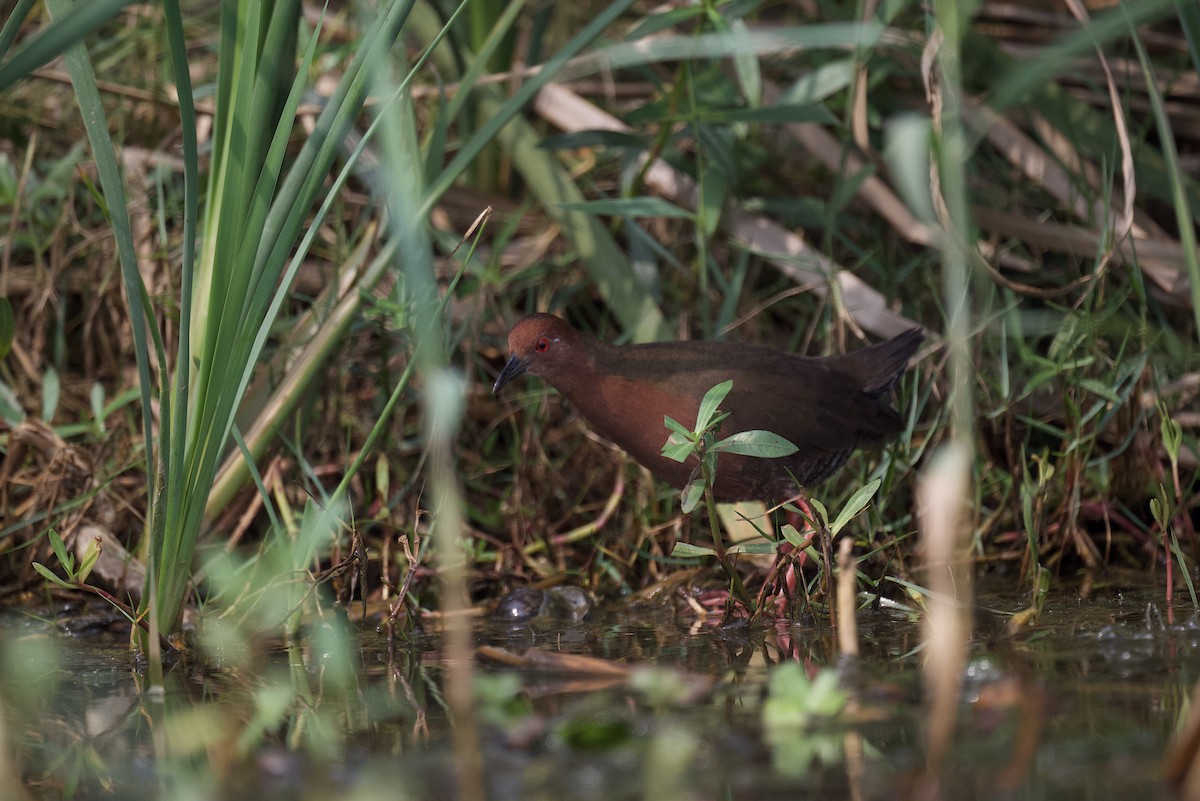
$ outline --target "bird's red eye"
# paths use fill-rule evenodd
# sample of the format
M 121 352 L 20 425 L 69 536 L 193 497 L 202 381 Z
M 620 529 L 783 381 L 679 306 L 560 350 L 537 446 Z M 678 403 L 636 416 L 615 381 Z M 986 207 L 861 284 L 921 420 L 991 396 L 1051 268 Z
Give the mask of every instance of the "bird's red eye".
M 535 343 L 534 347 L 535 351 L 542 353 L 548 351 L 551 343 L 547 337 L 540 337 Z

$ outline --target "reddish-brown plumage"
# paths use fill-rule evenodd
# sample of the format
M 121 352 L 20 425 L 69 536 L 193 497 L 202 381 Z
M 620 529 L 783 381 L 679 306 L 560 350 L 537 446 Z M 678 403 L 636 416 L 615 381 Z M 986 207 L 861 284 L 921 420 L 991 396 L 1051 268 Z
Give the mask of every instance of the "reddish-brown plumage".
M 783 500 L 796 496 L 796 481 L 808 487 L 827 478 L 860 446 L 889 439 L 903 430 L 902 421 L 884 396 L 899 378 L 924 335 L 915 328 L 888 341 L 845 355 L 819 358 L 799 356 L 764 347 L 737 343 L 672 342 L 624 346 L 607 345 L 582 335 L 556 316 L 538 313 L 521 319 L 508 334 L 510 357 L 495 384 L 494 393 L 525 371 L 543 378 L 568 399 L 593 426 L 665 482 L 681 488 L 691 476 L 696 460 L 681 464 L 660 456 L 668 435 L 663 416 L 669 416 L 689 427 L 694 426 L 701 398 L 713 385 L 732 379 L 733 387 L 720 407 L 730 415 L 721 425 L 720 437 L 751 429 L 765 429 L 788 439 L 800 449 L 796 454 L 776 460 L 726 454 L 719 456 L 715 494 L 718 501 Z

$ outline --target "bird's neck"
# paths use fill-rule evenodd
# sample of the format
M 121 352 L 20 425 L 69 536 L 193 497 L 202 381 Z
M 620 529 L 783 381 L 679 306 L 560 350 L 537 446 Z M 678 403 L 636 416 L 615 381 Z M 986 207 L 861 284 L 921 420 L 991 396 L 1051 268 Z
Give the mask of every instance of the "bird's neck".
M 577 358 L 571 363 L 571 369 L 554 376 L 549 381 L 565 397 L 575 405 L 581 407 L 587 406 L 588 397 L 595 391 L 596 384 L 601 378 L 604 371 L 603 352 L 606 346 L 599 343 L 580 342 L 576 344 Z

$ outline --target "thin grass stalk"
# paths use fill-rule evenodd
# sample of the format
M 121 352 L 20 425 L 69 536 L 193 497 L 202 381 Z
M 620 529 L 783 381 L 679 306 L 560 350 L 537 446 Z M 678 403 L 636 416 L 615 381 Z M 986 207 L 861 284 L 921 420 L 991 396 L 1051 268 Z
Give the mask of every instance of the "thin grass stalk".
M 971 22 L 964 6 L 952 0 L 935 0 L 933 7 L 936 34 L 942 37 L 936 54 L 934 122 L 939 150 L 933 177 L 940 191 L 934 193 L 943 224 L 943 286 L 949 359 L 951 436 L 922 477 L 918 492 L 919 515 L 930 596 L 924 622 L 927 657 L 925 676 L 929 721 L 926 734 L 927 773 L 923 780 L 936 786 L 936 778 L 952 746 L 962 671 L 965 665 L 969 628 L 963 611 L 972 600 L 966 519 L 969 511 L 966 500 L 971 497 L 974 430 L 972 386 L 975 371 L 970 352 L 971 327 L 969 253 L 973 238 L 967 193 L 966 166 L 971 150 L 962 114 L 961 44 Z
M 388 195 L 389 231 L 396 246 L 397 269 L 403 271 L 405 296 L 392 299 L 405 304 L 415 342 L 412 362 L 423 375 L 422 411 L 434 504 L 434 536 L 441 580 L 440 605 L 443 616 L 443 638 L 444 692 L 454 717 L 453 735 L 458 795 L 467 801 L 481 801 L 485 798 L 478 726 L 475 714 L 471 621 L 465 613 L 470 604 L 467 588 L 462 500 L 454 467 L 453 445 L 461 421 L 465 398 L 464 382 L 446 367 L 446 326 L 442 314 L 449 292 L 439 301 L 427 212 L 419 207 L 426 196 L 422 181 L 423 165 L 417 142 L 415 115 L 409 97 L 401 95 L 401 100 L 379 110 Z M 378 88 L 389 90 L 389 71 L 383 58 L 376 72 Z
M 962 114 L 962 86 L 960 70 L 960 43 L 970 19 L 960 18 L 961 7 L 950 0 L 937 0 L 934 5 L 935 22 L 945 39 L 937 51 L 938 90 L 935 106 L 940 104 L 940 115 L 935 109 L 935 125 L 938 129 L 939 150 L 936 176 L 940 190 L 946 235 L 943 239 L 943 289 L 947 320 L 947 339 L 950 350 L 949 371 L 951 386 L 949 401 L 953 438 L 971 453 L 975 427 L 971 389 L 975 369 L 970 352 L 971 317 L 968 242 L 973 235 L 967 193 L 965 167 L 970 156 L 970 145 Z
M 430 463 L 435 515 L 434 532 L 441 584 L 440 605 L 443 614 L 442 661 L 444 672 L 444 692 L 454 718 L 453 737 L 458 796 L 466 801 L 482 801 L 485 797 L 478 722 L 475 714 L 473 647 L 465 571 L 466 561 L 462 543 L 464 528 L 462 501 L 453 464 L 452 446 L 461 418 L 465 394 L 462 380 L 444 368 L 427 372 L 423 409 Z

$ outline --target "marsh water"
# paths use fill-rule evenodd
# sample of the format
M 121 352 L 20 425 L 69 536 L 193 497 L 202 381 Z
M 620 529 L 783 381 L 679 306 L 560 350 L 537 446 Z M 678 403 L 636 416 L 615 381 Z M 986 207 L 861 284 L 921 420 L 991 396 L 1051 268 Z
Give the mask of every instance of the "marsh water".
M 907 798 L 925 764 L 920 622 L 910 611 L 869 603 L 858 615 L 862 656 L 853 664 L 839 658 L 832 632 L 821 622 L 726 627 L 682 617 L 662 607 L 598 606 L 579 623 L 547 618 L 519 627 L 484 618 L 474 621 L 477 743 L 488 799 L 644 799 Z M 24 798 L 131 799 L 457 799 L 458 762 L 444 693 L 440 638 L 434 630 L 390 639 L 370 623 L 314 623 L 297 647 L 210 645 L 203 659 L 178 660 L 169 672 L 163 698 L 154 697 L 119 625 L 98 625 L 67 633 L 57 621 L 63 608 L 8 612 L 0 620 L 6 746 L 28 791 Z M 1163 776 L 1164 755 L 1200 673 L 1200 621 L 1185 598 L 1165 608 L 1161 585 L 1143 577 L 1108 577 L 1069 587 L 1059 580 L 1038 623 L 1016 635 L 1006 635 L 1006 616 L 1026 605 L 1026 597 L 998 589 L 1012 580 L 984 582 L 978 594 L 975 633 L 963 682 L 955 744 L 941 775 L 942 798 L 1172 798 Z M 768 707 L 779 694 L 770 676 L 817 677 L 822 669 L 836 669 L 843 701 L 834 714 L 817 712 L 798 723 Z M 520 658 L 532 654 L 593 656 L 578 664 Z

